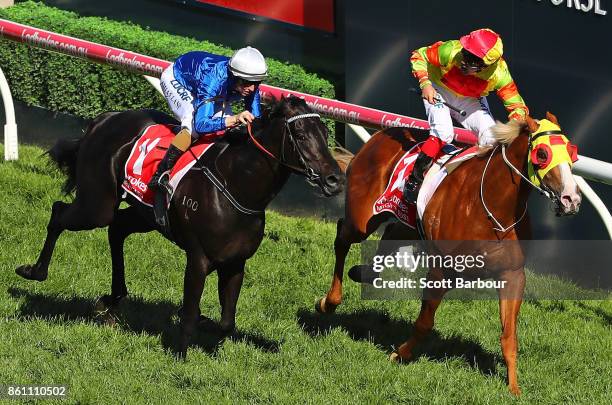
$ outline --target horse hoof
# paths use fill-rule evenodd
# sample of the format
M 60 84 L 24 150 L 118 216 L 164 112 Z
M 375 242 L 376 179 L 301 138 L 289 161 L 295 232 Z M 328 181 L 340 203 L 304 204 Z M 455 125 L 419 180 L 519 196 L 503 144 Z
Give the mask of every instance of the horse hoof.
M 230 335 L 234 333 L 235 329 L 235 323 L 227 323 L 221 322 L 220 325 L 220 331 L 225 335 Z
M 323 314 L 330 314 L 334 313 L 337 307 L 337 305 L 335 305 L 327 303 L 326 297 L 321 298 L 315 301 L 315 308 L 318 313 Z
M 118 321 L 118 316 L 112 311 L 117 305 L 122 297 L 120 298 L 114 298 L 109 295 L 104 295 L 97 299 L 94 305 L 94 314 L 96 322 L 103 325 L 111 326 L 115 326 Z
M 97 315 L 98 314 L 109 311 L 110 310 L 119 302 L 117 301 L 116 303 L 110 295 L 103 295 L 97 299 L 94 305 L 94 311 Z
M 102 325 L 114 327 L 117 323 L 117 318 L 109 311 L 104 311 L 106 312 L 101 312 L 97 314 L 96 315 L 95 320 L 97 324 Z
M 519 396 L 521 395 L 521 391 L 517 384 L 513 386 L 508 386 L 508 388 L 511 394 L 518 397 Z
M 389 356 L 389 360 L 392 362 L 400 363 L 401 362 L 401 358 L 397 352 L 395 351 L 393 351 Z
M 47 272 L 40 271 L 40 267 L 37 265 L 22 265 L 15 270 L 16 274 L 24 278 L 29 280 L 33 280 L 41 282 L 47 279 Z
M 408 362 L 408 359 L 403 358 L 397 351 L 393 351 L 389 356 L 389 361 L 399 364 L 403 364 Z
M 389 356 L 389 360 L 400 364 L 409 362 L 412 356 L 413 355 L 409 352 L 406 353 L 406 349 L 403 343 L 399 348 L 393 351 Z M 403 355 L 401 354 L 404 353 Z

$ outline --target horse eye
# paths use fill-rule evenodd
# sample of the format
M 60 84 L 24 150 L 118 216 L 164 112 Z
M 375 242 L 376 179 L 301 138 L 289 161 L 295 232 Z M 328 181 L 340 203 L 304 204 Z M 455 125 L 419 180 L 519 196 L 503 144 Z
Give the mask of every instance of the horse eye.
M 532 150 L 531 155 L 531 160 L 534 165 L 539 167 L 539 169 L 543 169 L 549 164 L 552 159 L 552 151 L 549 146 L 544 144 L 540 144 Z
M 546 150 L 542 148 L 538 148 L 537 151 L 537 160 L 539 164 L 545 164 L 548 158 L 548 154 Z

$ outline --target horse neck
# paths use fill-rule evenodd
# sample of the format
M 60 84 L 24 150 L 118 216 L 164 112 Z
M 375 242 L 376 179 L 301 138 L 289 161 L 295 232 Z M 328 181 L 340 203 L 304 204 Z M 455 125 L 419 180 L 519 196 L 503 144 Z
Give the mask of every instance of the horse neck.
M 229 173 L 227 180 L 230 185 L 236 184 L 238 186 L 234 188 L 238 190 L 237 198 L 248 207 L 254 209 L 264 209 L 278 193 L 289 178 L 290 171 L 257 147 L 251 140 L 234 147 L 229 148 L 222 158 L 226 163 L 231 164 L 233 179 Z M 268 127 L 264 129 L 257 139 L 263 147 L 280 159 L 282 144 L 282 137 L 283 125 L 278 122 L 272 122 Z
M 495 153 L 495 156 L 491 159 L 491 163 L 486 175 L 487 184 L 493 184 L 497 189 L 493 192 L 486 193 L 486 204 L 490 207 L 495 207 L 494 214 L 501 216 L 497 219 L 501 219 L 507 224 L 511 223 L 520 218 L 524 211 L 531 187 L 504 161 L 501 151 Z M 528 137 L 521 133 L 513 142 L 506 146 L 506 157 L 510 164 L 527 177 L 527 169 Z

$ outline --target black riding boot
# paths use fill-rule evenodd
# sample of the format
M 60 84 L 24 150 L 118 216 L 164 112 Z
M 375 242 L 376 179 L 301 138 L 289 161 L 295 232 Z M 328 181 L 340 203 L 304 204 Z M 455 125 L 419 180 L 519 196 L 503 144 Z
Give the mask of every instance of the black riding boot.
M 420 152 L 416 160 L 412 171 L 404 186 L 403 195 L 405 201 L 412 203 L 416 203 L 419 189 L 424 179 L 424 174 L 431 165 L 434 159 L 422 152 Z
M 148 184 L 148 188 L 155 191 L 154 208 L 155 219 L 158 225 L 164 227 L 167 225 L 166 214 L 166 195 L 168 191 L 169 174 L 175 164 L 182 155 L 183 151 L 171 144 L 167 150 L 155 173 Z

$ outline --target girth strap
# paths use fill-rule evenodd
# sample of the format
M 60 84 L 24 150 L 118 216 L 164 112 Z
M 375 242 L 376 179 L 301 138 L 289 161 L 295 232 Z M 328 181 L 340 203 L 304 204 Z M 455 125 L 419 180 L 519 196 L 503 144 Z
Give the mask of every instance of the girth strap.
M 222 181 L 205 165 L 204 158 L 205 158 L 209 161 L 214 161 L 215 168 L 217 159 L 222 155 L 224 151 L 228 148 L 229 144 L 218 141 L 212 146 L 219 151 L 212 150 L 209 152 L 216 152 L 216 157 L 214 153 L 205 154 L 192 169 L 201 170 L 202 172 L 209 180 L 227 199 L 234 207 L 238 211 L 247 215 L 259 215 L 265 212 L 262 210 L 255 210 L 247 208 L 240 204 L 227 188 L 226 181 Z M 189 150 L 195 158 L 190 148 Z

